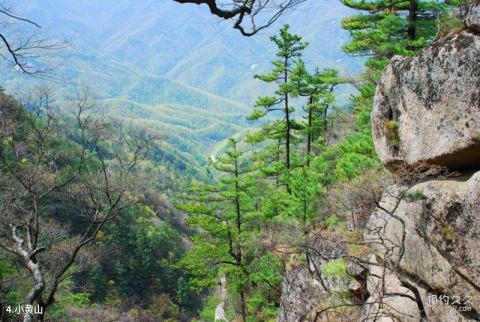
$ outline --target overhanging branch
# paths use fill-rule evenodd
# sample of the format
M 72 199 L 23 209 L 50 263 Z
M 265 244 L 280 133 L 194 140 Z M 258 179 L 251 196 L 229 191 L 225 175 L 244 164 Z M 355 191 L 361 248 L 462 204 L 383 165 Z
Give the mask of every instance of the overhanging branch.
M 182 4 L 191 4 L 204 5 L 208 6 L 211 14 L 220 18 L 227 20 L 231 19 L 235 20 L 233 28 L 239 30 L 242 35 L 249 37 L 270 26 L 287 10 L 288 10 L 308 0 L 223 0 L 172 0 Z

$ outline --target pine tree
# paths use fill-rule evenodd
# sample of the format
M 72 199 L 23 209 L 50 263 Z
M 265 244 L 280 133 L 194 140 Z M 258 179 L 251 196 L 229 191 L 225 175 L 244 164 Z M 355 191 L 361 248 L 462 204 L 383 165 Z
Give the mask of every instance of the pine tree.
M 325 168 L 317 171 L 325 173 L 325 181 L 331 182 L 337 180 L 333 177 L 353 177 L 359 170 L 373 166 L 378 163 L 375 154 L 371 134 L 370 114 L 376 89 L 376 85 L 383 71 L 389 60 L 393 55 L 410 56 L 414 55 L 438 36 L 440 28 L 439 21 L 450 13 L 452 8 L 460 4 L 460 0 L 448 0 L 444 1 L 434 0 L 339 0 L 346 6 L 362 12 L 346 18 L 342 22 L 342 27 L 351 33 L 352 41 L 343 47 L 345 52 L 354 55 L 369 56 L 365 63 L 366 69 L 362 76 L 363 80 L 357 87 L 359 94 L 353 98 L 353 109 L 357 116 L 356 131 L 350 135 L 344 143 L 343 151 L 348 150 L 352 152 L 342 158 L 333 156 L 338 152 L 331 151 L 320 157 L 323 161 L 319 160 L 318 164 Z M 335 176 L 329 175 L 336 172 Z
M 392 55 L 412 56 L 435 38 L 438 32 L 437 21 L 439 17 L 447 13 L 450 6 L 455 5 L 455 1 L 421 0 L 406 0 L 402 1 L 394 0 L 340 0 L 344 5 L 363 12 L 344 19 L 341 26 L 351 33 L 352 41 L 344 47 L 345 52 L 357 55 L 370 55 L 366 62 L 369 79 L 376 80 Z
M 257 226 L 251 222 L 255 220 L 255 186 L 251 174 L 255 169 L 238 148 L 238 142 L 234 139 L 230 139 L 224 156 L 219 157 L 213 165 L 213 170 L 218 176 L 218 180 L 211 184 L 204 184 L 193 186 L 189 194 L 185 196 L 186 202 L 178 204 L 179 208 L 191 214 L 187 220 L 188 224 L 200 232 L 192 238 L 194 245 L 183 261 L 183 265 L 187 267 L 197 278 L 192 281 L 197 288 L 213 286 L 219 273 L 225 274 L 229 284 L 234 286 L 238 292 L 240 300 L 240 313 L 244 322 L 248 316 L 246 294 L 249 286 L 251 273 L 250 266 L 255 257 L 255 252 L 249 251 L 249 243 L 251 234 L 255 234 L 256 229 L 251 228 Z
M 279 36 L 272 36 L 271 40 L 278 46 L 277 59 L 273 61 L 273 69 L 269 74 L 261 75 L 256 75 L 255 77 L 267 83 L 276 83 L 278 86 L 273 96 L 267 96 L 258 98 L 255 105 L 255 111 L 247 118 L 250 120 L 257 120 L 263 118 L 269 114 L 273 114 L 280 113 L 283 118 L 272 121 L 263 128 L 262 135 L 259 139 L 260 141 L 269 139 L 277 142 L 277 146 L 284 146 L 284 176 L 283 180 L 288 192 L 292 192 L 289 186 L 289 174 L 292 167 L 292 146 L 296 140 L 295 135 L 295 131 L 301 130 L 301 126 L 292 116 L 295 110 L 291 102 L 292 95 L 295 87 L 290 78 L 293 70 L 297 61 L 308 44 L 302 41 L 302 37 L 289 33 L 289 26 L 285 25 L 280 31 Z
M 304 108 L 304 122 L 303 126 L 306 146 L 306 164 L 309 165 L 312 154 L 313 143 L 320 139 L 322 144 L 328 144 L 328 139 L 327 134 L 329 130 L 329 125 L 330 117 L 329 113 L 335 102 L 334 88 L 343 81 L 338 75 L 338 71 L 334 69 L 325 69 L 320 72 L 318 68 L 313 75 L 309 73 L 303 61 L 300 59 L 292 73 L 292 81 L 295 85 L 294 96 L 305 97 L 307 102 Z

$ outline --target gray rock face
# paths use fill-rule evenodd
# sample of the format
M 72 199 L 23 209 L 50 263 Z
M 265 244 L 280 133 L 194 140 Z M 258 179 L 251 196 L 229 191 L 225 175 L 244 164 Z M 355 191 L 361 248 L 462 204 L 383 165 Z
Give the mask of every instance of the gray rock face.
M 465 174 L 480 170 L 480 0 L 473 0 L 464 13 L 465 30 L 437 41 L 413 58 L 394 57 L 386 69 L 378 86 L 372 115 L 373 135 L 376 151 L 386 167 L 394 171 L 400 166 L 412 168 L 428 165 L 441 166 L 464 173 L 462 178 L 429 180 L 411 187 L 392 186 L 384 193 L 379 207 L 371 216 L 364 234 L 364 241 L 372 244 L 373 254 L 369 261 L 367 284 L 369 298 L 365 303 L 365 321 L 475 321 L 480 319 L 480 171 L 470 175 Z
M 465 13 L 463 19 L 466 26 L 474 32 L 480 33 L 480 0 L 472 0 Z
M 291 270 L 286 274 L 282 289 L 282 297 L 280 309 L 280 313 L 277 319 L 277 322 L 295 322 L 312 321 L 315 314 L 315 310 L 321 301 L 326 298 L 327 294 L 320 281 L 305 267 L 298 267 L 298 268 Z
M 457 170 L 469 168 L 477 168 L 480 163 L 480 37 L 469 29 L 439 40 L 413 58 L 394 57 L 384 73 L 377 90 L 374 108 L 372 115 L 373 135 L 376 151 L 378 155 L 387 168 L 394 169 L 401 164 L 416 166 L 420 164 L 433 164 Z M 479 26 L 478 6 L 471 8 L 469 16 L 470 26 Z
M 375 254 L 369 269 L 368 286 L 371 297 L 367 302 L 380 302 L 384 304 L 380 311 L 387 321 L 394 321 L 391 316 L 403 316 L 400 321 L 418 321 L 422 310 L 427 321 L 465 321 L 469 319 L 480 319 L 480 171 L 466 179 L 431 180 L 417 185 L 408 190 L 417 199 L 399 198 L 407 189 L 403 187 L 391 187 L 383 196 L 380 209 L 371 216 L 364 238 L 366 242 L 372 243 Z M 385 270 L 385 288 L 378 287 L 383 280 L 379 278 Z M 375 305 L 371 310 L 375 315 L 379 310 Z M 384 294 L 399 294 L 388 296 Z M 367 320 L 372 320 L 371 314 Z
M 435 322 L 480 321 L 480 0 L 473 0 L 463 17 L 467 29 L 437 41 L 413 58 L 393 58 L 378 85 L 372 117 L 373 135 L 376 151 L 386 167 L 394 171 L 403 166 L 414 168 L 430 164 L 458 171 L 463 174 L 458 177 L 429 179 L 412 186 L 392 186 L 386 189 L 378 206 L 369 219 L 363 233 L 363 242 L 369 249 L 347 264 L 347 273 L 354 278 L 347 281 L 326 278 L 316 274 L 325 262 L 319 257 L 312 258 L 310 265 L 300 266 L 288 272 L 283 285 L 279 322 L 322 321 L 330 316 L 321 314 L 329 303 L 329 293 L 336 289 L 349 292 L 352 302 L 362 310 L 348 312 L 346 317 L 348 321 L 389 322 Z M 347 253 L 343 244 L 327 242 L 328 237 L 311 245 L 324 256 L 332 258 Z
M 309 246 L 319 252 L 311 252 L 308 260 L 303 264 L 290 268 L 286 274 L 282 287 L 282 294 L 280 304 L 280 311 L 276 322 L 318 322 L 327 321 L 324 316 L 319 316 L 317 313 L 323 309 L 329 301 L 331 292 L 338 292 L 347 290 L 350 287 L 355 287 L 361 290 L 361 285 L 356 286 L 349 280 L 335 276 L 324 276 L 322 269 L 326 261 L 319 256 L 320 254 L 326 258 L 339 258 L 344 251 L 344 246 L 339 240 L 338 242 L 332 239 L 326 241 L 326 236 L 321 234 L 317 235 L 316 234 L 309 239 Z

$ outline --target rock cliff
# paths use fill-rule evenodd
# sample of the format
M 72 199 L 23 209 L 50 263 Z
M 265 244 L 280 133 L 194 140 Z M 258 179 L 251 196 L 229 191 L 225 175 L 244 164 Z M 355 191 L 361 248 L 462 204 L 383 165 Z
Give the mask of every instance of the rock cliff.
M 380 321 L 419 321 L 420 317 L 427 321 L 461 321 L 465 319 L 479 319 L 480 305 L 480 222 L 480 172 L 467 176 L 429 180 L 413 186 L 393 186 L 388 188 L 383 195 L 379 208 L 371 216 L 365 231 L 365 242 L 371 243 L 374 254 L 368 269 L 367 287 L 371 296 L 365 303 L 374 303 L 368 310 L 373 313 L 367 315 L 367 320 L 376 321 L 372 316 L 377 314 L 378 306 L 381 305 L 380 314 L 385 317 Z M 384 270 L 388 273 L 384 281 L 381 277 Z M 386 283 L 386 288 L 378 287 L 382 283 Z
M 473 0 L 464 14 L 465 29 L 436 41 L 413 58 L 394 57 L 386 69 L 377 88 L 372 120 L 374 144 L 379 157 L 387 169 L 404 180 L 385 186 L 382 196 L 378 198 L 363 230 L 362 246 L 368 247 L 368 251 L 355 256 L 343 246 L 321 249 L 328 239 L 324 238 L 314 246 L 322 254 L 312 260 L 319 266 L 324 266 L 327 259 L 337 256 L 347 259 L 347 271 L 353 278 L 350 282 L 327 280 L 327 288 L 322 283 L 323 277 L 307 267 L 291 270 L 284 283 L 279 322 L 339 320 L 320 314 L 327 305 L 334 307 L 337 303 L 326 303 L 328 289 L 338 287 L 350 293 L 349 305 L 339 305 L 344 309 L 351 305 L 360 307 L 360 311 L 343 311 L 354 321 L 434 321 L 443 322 L 466 321 L 480 321 L 480 0 Z M 423 170 L 441 167 L 442 171 L 434 175 Z
M 282 298 L 280 314 L 277 320 L 279 322 L 314 321 L 317 319 L 317 314 L 322 304 L 330 301 L 330 292 L 340 292 L 348 287 L 348 281 L 338 276 L 327 276 L 322 270 L 329 258 L 339 258 L 345 251 L 341 240 L 337 240 L 332 232 L 323 231 L 311 234 L 307 247 L 309 256 L 304 265 L 299 265 L 290 268 L 286 275 L 282 290 Z
M 469 168 L 476 169 L 480 162 L 480 36 L 470 28 L 459 33 L 449 36 L 434 43 L 414 58 L 394 57 L 388 66 L 378 86 L 372 118 L 373 133 L 376 150 L 378 155 L 387 168 L 393 169 L 403 163 L 414 167 L 422 163 L 439 165 L 458 170 Z M 472 14 L 471 28 L 479 25 L 474 23 Z
M 480 183 L 480 160 L 480 5 L 480 1 L 473 1 L 464 16 L 466 29 L 437 41 L 413 58 L 394 58 L 388 66 L 377 88 L 374 110 L 372 114 L 373 136 L 377 153 L 386 167 L 394 171 L 405 166 L 414 171 L 429 165 L 457 172 L 462 175 L 432 178 L 415 185 L 393 186 L 387 188 L 376 211 L 371 216 L 364 234 L 364 240 L 372 245 L 373 255 L 367 269 L 367 287 L 370 297 L 366 302 L 365 320 L 378 321 L 459 321 L 480 319 Z

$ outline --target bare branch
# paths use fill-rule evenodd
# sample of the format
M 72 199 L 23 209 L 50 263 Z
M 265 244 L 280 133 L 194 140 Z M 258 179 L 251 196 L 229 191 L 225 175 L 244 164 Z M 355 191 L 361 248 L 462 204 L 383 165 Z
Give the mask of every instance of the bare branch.
M 188 4 L 207 5 L 212 15 L 227 20 L 231 19 L 235 20 L 233 28 L 238 30 L 244 36 L 250 37 L 262 30 L 269 27 L 278 20 L 279 17 L 286 11 L 306 1 L 307 0 L 281 0 L 277 1 L 271 0 L 230 0 L 226 1 L 216 0 L 172 0 L 182 4 Z
M 64 46 L 58 42 L 44 38 L 39 35 L 38 31 L 42 26 L 30 19 L 22 17 L 14 13 L 10 8 L 6 8 L 5 4 L 0 4 L 0 24 L 6 26 L 0 33 L 0 57 L 10 65 L 15 66 L 23 73 L 27 75 L 34 76 L 45 77 L 52 72 L 55 67 L 51 64 L 43 61 L 46 57 L 45 52 L 62 49 Z M 32 31 L 22 29 L 21 33 L 16 32 L 18 30 L 15 23 L 10 22 L 19 22 L 23 26 L 29 26 L 35 29 Z

